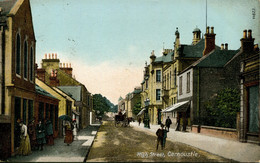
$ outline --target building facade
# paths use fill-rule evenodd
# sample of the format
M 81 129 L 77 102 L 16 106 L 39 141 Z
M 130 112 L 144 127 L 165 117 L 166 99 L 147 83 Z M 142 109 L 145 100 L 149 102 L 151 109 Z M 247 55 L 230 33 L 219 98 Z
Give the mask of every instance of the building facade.
M 0 115 L 0 136 L 5 137 L 5 141 L 1 141 L 1 157 L 7 157 L 15 153 L 15 151 L 18 146 L 19 138 L 17 137 L 18 127 L 16 123 L 17 119 L 23 119 L 24 123 L 28 124 L 29 120 L 33 118 L 33 114 L 35 99 L 35 77 L 34 79 L 35 49 L 36 43 L 32 19 L 31 9 L 29 0 L 12 0 L 8 1 L 0 1 L 1 10 L 0 23 L 1 47 L 0 51 L 1 59 L 1 75 L 0 104 L 1 108 Z
M 260 65 L 260 54 L 259 50 L 258 45 L 254 45 L 254 39 L 252 36 L 252 30 L 244 30 L 243 38 L 241 40 L 241 53 L 242 57 L 241 60 L 241 70 L 240 68 L 241 76 L 241 83 L 240 90 L 241 94 L 240 113 L 240 119 L 239 140 L 242 142 L 251 142 L 255 143 L 260 144 L 260 120 L 259 122 L 260 113 L 259 100 L 260 102 L 259 93 L 259 84 L 260 78 L 259 80 L 260 72 L 259 73 Z

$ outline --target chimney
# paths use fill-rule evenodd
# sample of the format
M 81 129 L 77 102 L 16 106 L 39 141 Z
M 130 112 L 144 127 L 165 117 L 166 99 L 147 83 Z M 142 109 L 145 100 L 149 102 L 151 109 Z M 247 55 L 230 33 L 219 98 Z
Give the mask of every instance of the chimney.
M 47 59 L 47 54 L 45 52 L 45 59 Z
M 228 50 L 228 45 L 229 44 L 225 43 L 225 50 Z
M 51 54 L 49 52 L 49 59 L 51 59 Z
M 57 59 L 57 53 L 55 53 L 55 59 Z
M 154 53 L 154 50 L 152 50 L 150 58 L 151 63 L 155 61 L 156 57 Z
M 68 63 L 66 63 L 66 68 L 68 68 Z
M 252 30 L 249 29 L 247 32 L 247 30 L 244 30 L 243 33 L 243 37 L 244 38 L 240 39 L 241 43 L 241 48 L 242 52 L 250 52 L 254 51 L 254 38 L 252 38 Z M 248 35 L 247 34 L 248 31 Z
M 51 76 L 49 77 L 50 81 L 50 86 L 54 87 L 59 86 L 59 81 L 57 77 L 57 70 L 53 70 L 52 68 L 51 72 Z
M 214 34 L 214 27 L 211 27 L 211 31 L 209 34 L 209 27 L 207 27 L 206 34 L 204 35 L 205 37 L 205 47 L 203 52 L 203 56 L 207 55 L 208 54 L 215 49 L 215 35 L 217 34 Z
M 60 63 L 60 68 L 62 68 L 62 63 Z
M 54 59 L 54 53 L 52 53 L 52 59 Z
M 258 44 L 255 44 L 254 47 L 254 51 L 257 51 L 258 53 L 259 49 Z
M 65 68 L 65 63 L 63 63 L 63 68 Z
M 71 68 L 71 63 L 69 63 L 69 68 Z
M 224 50 L 224 44 L 222 42 L 221 46 L 221 50 Z

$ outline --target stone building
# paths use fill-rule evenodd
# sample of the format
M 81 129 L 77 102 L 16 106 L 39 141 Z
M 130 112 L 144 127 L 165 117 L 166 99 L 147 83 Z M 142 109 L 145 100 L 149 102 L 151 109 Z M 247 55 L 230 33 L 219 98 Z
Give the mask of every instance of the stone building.
M 57 53 L 50 53 L 47 55 L 46 53 L 44 59 L 42 59 L 42 64 L 41 68 L 37 68 L 37 77 L 41 80 L 45 82 L 49 85 L 53 87 L 64 86 L 69 86 L 73 87 L 74 86 L 79 86 L 81 91 L 80 106 L 79 108 L 80 120 L 79 124 L 80 128 L 84 128 L 90 125 L 90 114 L 91 116 L 93 106 L 92 101 L 92 96 L 90 92 L 87 89 L 84 84 L 81 83 L 74 78 L 72 76 L 72 72 L 73 70 L 70 63 L 60 63 L 60 61 L 57 57 Z
M 136 115 L 133 113 L 133 109 L 136 104 L 140 101 L 141 101 L 141 95 L 140 97 L 141 89 L 140 87 L 135 87 L 133 92 L 130 93 L 126 95 L 126 97 L 124 101 L 125 102 L 126 112 L 127 117 L 131 117 L 135 119 L 136 119 Z
M 180 109 L 181 113 L 180 115 L 182 124 L 186 123 L 186 125 L 200 124 L 201 114 L 204 111 L 205 103 L 217 94 L 221 90 L 225 88 L 239 88 L 239 80 L 238 76 L 239 64 L 239 56 L 235 55 L 240 51 L 238 50 L 228 50 L 228 46 L 226 43 L 225 49 L 222 43 L 221 49 L 215 48 L 215 39 L 214 28 L 212 27 L 209 33 L 209 26 L 205 35 L 205 46 L 202 57 L 187 68 L 178 74 L 178 103 L 182 102 L 183 105 L 173 109 L 176 110 Z
M 260 71 L 260 54 L 259 50 L 258 45 L 254 45 L 254 39 L 252 36 L 252 30 L 244 30 L 243 38 L 241 40 L 241 49 L 240 51 L 242 56 L 241 59 L 241 68 L 240 70 L 241 74 L 241 78 L 240 83 L 241 81 L 240 91 L 241 89 L 240 119 L 239 140 L 242 142 L 252 142 L 260 144 L 260 120 L 259 122 L 260 113 L 259 100 L 260 102 L 259 93 L 259 83 L 260 79 L 259 78 L 260 74 L 259 69 Z
M 0 137 L 5 139 L 5 141 L 0 140 L 0 157 L 5 158 L 15 153 L 15 151 L 18 146 L 18 140 L 15 133 L 17 126 L 16 122 L 18 118 L 23 119 L 25 124 L 28 124 L 33 115 L 32 111 L 35 103 L 35 81 L 34 77 L 35 51 L 35 45 L 36 43 L 32 19 L 31 9 L 29 0 L 6 0 L 4 1 L 0 1 L 0 82 Z

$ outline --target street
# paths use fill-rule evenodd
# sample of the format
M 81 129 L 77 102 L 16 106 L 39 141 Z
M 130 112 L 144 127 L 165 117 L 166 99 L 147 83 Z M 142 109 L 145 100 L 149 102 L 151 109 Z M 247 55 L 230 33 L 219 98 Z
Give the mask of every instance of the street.
M 43 151 L 38 150 L 34 151 L 28 156 L 15 156 L 8 159 L 7 162 L 83 162 L 94 139 L 96 133 L 98 129 L 98 126 L 90 126 L 85 129 L 80 130 L 78 134 L 78 140 L 74 140 L 68 147 L 64 142 L 64 138 L 57 138 L 54 140 L 54 144 L 53 146 L 49 146 L 45 145 L 43 149 Z
M 127 161 L 131 161 L 138 162 L 142 161 L 171 162 L 192 162 L 190 161 L 217 162 L 230 161 L 230 160 L 220 157 L 198 149 L 181 143 L 167 140 L 166 143 L 166 148 L 163 150 L 160 149 L 156 152 L 156 135 L 148 134 L 140 130 L 136 130 L 131 127 L 120 127 L 122 126 L 115 127 L 113 121 L 104 121 L 98 132 L 95 140 L 89 154 L 88 153 L 87 162 L 106 161 L 110 162 Z

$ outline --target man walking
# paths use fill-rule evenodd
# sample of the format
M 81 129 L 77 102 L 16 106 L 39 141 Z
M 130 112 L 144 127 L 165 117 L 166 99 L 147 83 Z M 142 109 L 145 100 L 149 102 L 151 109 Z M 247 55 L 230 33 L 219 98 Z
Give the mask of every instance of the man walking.
M 168 127 L 168 131 L 169 133 L 170 124 L 171 126 L 172 122 L 170 118 L 169 119 L 169 115 L 167 119 L 166 120 L 166 124 L 165 122 L 167 129 Z
M 161 128 L 158 129 L 156 133 L 157 137 L 157 146 L 156 150 L 158 150 L 159 144 L 161 144 L 161 149 L 163 150 L 164 145 L 163 144 L 164 132 L 164 128 L 163 130 L 164 125 L 162 124 L 161 123 Z

